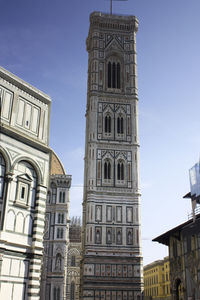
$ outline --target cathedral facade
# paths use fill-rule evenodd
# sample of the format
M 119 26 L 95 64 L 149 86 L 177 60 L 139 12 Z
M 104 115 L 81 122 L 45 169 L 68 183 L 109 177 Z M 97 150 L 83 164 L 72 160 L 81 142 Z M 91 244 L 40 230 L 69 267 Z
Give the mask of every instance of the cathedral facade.
M 139 158 L 138 121 L 137 65 L 136 60 L 136 34 L 138 27 L 137 17 L 131 16 L 110 15 L 97 12 L 90 14 L 90 28 L 87 40 L 88 62 L 88 86 L 86 116 L 86 133 L 85 156 L 82 241 L 83 249 L 83 257 L 81 267 L 81 299 L 86 300 L 102 299 L 111 300 L 139 300 L 142 292 L 142 266 L 140 224 Z

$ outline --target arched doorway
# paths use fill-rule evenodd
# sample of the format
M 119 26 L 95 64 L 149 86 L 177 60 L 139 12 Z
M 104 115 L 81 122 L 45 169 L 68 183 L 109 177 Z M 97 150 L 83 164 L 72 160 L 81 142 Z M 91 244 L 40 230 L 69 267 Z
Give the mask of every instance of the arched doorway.
M 175 282 L 175 287 L 176 299 L 175 297 L 176 300 L 180 300 L 181 292 L 181 281 L 178 277 Z

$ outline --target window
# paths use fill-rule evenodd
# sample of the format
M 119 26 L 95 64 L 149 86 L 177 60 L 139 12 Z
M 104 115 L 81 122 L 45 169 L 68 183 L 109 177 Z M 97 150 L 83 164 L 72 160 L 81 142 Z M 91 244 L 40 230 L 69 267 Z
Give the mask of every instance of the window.
M 65 203 L 65 192 L 60 191 L 59 196 L 59 203 Z
M 71 257 L 71 266 L 75 267 L 75 261 L 76 263 L 75 259 L 75 256 L 73 254 Z
M 124 180 L 124 164 L 121 160 L 119 163 L 118 161 L 117 168 L 117 180 Z
M 104 166 L 104 179 L 111 179 L 111 163 L 109 161 L 105 161 Z
M 57 287 L 54 287 L 53 298 L 53 300 L 60 300 L 61 299 L 60 296 L 60 287 L 56 288 Z
M 63 237 L 63 228 L 57 228 L 57 239 L 62 239 Z
M 75 298 L 75 285 L 74 281 L 71 282 L 70 291 L 70 300 L 74 300 Z
M 32 180 L 28 175 L 26 176 L 18 176 L 17 179 L 17 197 L 15 201 L 15 204 L 23 206 L 28 206 L 29 202 L 29 198 L 30 186 Z
M 26 208 L 30 205 L 33 209 L 35 206 L 35 202 L 37 183 L 37 175 L 32 165 L 25 161 L 21 161 L 17 164 L 16 164 L 14 172 L 15 176 L 14 175 L 13 181 L 15 184 L 16 188 L 14 204 L 21 207 Z
M 60 224 L 64 224 L 64 213 L 58 213 L 58 223 Z
M 38 131 L 40 115 L 40 111 L 39 107 L 33 105 L 21 98 L 20 97 L 18 105 L 17 120 L 17 125 L 18 125 L 27 129 L 31 130 L 32 132 L 36 134 Z
M 9 90 L 3 89 L 1 86 L 0 91 L 0 104 L 1 110 L 0 117 L 5 120 L 8 121 L 9 121 L 11 114 L 12 105 L 13 101 L 13 92 L 12 94 Z
M 124 132 L 124 121 L 123 117 L 118 117 L 117 120 L 117 134 L 123 134 Z
M 121 82 L 120 81 L 120 64 L 119 62 L 109 61 L 107 67 L 107 71 L 108 79 L 107 77 L 108 83 L 108 88 L 113 88 L 120 89 Z
M 105 129 L 105 133 L 111 133 L 111 116 L 110 115 L 106 115 L 105 118 L 105 124 L 104 125 Z

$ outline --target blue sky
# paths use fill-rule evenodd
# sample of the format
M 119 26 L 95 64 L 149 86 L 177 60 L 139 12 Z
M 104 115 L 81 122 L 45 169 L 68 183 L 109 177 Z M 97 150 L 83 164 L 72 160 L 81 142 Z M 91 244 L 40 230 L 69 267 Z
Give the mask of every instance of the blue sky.
M 141 202 L 143 254 L 145 264 L 167 255 L 167 248 L 151 241 L 154 237 L 187 220 L 187 212 L 191 212 L 189 200 L 181 199 L 189 190 L 188 169 L 199 159 L 200 151 L 200 45 L 200 0 L 130 0 L 126 2 L 113 2 L 113 13 L 137 15 L 139 22 L 139 30 L 137 34 L 139 105 L 140 164 L 142 197 Z M 71 215 L 81 215 L 85 126 L 85 114 L 87 86 L 87 54 L 85 44 L 89 26 L 89 15 L 93 10 L 109 12 L 109 1 L 103 0 L 75 0 L 71 1 L 61 0 L 54 1 L 50 0 L 1 0 L 0 37 L 0 65 L 48 94 L 52 97 L 51 129 L 50 140 L 51 145 L 61 159 L 68 174 L 72 174 L 71 203 Z

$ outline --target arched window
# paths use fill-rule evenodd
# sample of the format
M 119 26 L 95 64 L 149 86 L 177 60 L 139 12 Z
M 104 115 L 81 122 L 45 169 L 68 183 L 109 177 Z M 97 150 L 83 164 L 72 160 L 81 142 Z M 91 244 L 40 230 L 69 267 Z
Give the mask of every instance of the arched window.
M 106 115 L 105 118 L 105 133 L 111 133 L 111 116 L 110 115 Z
M 124 122 L 123 117 L 118 117 L 117 120 L 117 133 L 119 134 L 123 134 L 124 132 Z
M 76 263 L 75 259 L 75 255 L 72 255 L 71 258 L 71 266 L 75 267 L 75 263 Z
M 109 61 L 107 66 L 108 82 L 108 88 L 113 88 L 120 89 L 121 84 L 120 75 L 120 63 L 118 62 L 111 62 Z
M 104 166 L 104 179 L 111 179 L 111 163 L 109 161 L 105 161 Z
M 71 282 L 70 291 L 70 300 L 74 300 L 75 298 L 75 285 L 74 281 Z
M 116 88 L 116 66 L 115 61 L 112 65 L 112 88 Z
M 119 163 L 118 161 L 117 168 L 117 180 L 124 180 L 124 163 L 120 161 Z
M 0 153 L 0 199 L 4 198 L 3 197 L 4 182 L 5 174 L 5 161 L 2 155 Z

